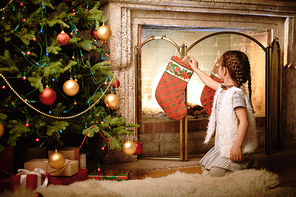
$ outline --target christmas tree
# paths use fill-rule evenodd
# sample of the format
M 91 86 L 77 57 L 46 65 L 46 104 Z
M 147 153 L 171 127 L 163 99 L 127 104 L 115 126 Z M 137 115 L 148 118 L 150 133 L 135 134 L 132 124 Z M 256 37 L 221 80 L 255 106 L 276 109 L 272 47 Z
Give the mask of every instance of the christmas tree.
M 1 42 L 0 57 L 0 137 L 0 152 L 4 150 L 5 145 L 16 145 L 18 141 L 24 140 L 28 142 L 33 139 L 40 147 L 46 144 L 57 148 L 65 144 L 61 139 L 63 135 L 73 136 L 78 135 L 89 137 L 100 136 L 108 141 L 111 149 L 121 150 L 122 144 L 122 135 L 129 135 L 133 133 L 133 128 L 140 126 L 136 124 L 127 124 L 125 118 L 117 113 L 119 100 L 116 91 L 120 83 L 112 73 L 112 63 L 109 57 L 108 40 L 111 35 L 111 31 L 107 25 L 107 20 L 100 9 L 100 2 L 96 1 L 84 0 L 2 0 L 0 9 L 0 38 Z

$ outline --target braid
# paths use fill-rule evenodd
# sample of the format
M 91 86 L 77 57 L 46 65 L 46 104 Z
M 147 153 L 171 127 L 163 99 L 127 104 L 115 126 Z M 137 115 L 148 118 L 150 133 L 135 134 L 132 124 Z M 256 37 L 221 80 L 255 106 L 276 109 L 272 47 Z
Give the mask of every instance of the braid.
M 252 102 L 252 91 L 251 84 L 252 86 L 251 79 L 251 75 L 250 75 L 248 80 L 248 84 L 249 98 L 252 109 L 253 107 L 253 112 L 255 112 L 254 109 Z
M 238 59 L 237 59 L 236 55 L 232 54 L 230 57 L 231 62 L 229 66 L 230 67 L 232 67 L 234 71 L 235 75 L 231 77 L 234 77 L 232 78 L 236 79 L 237 83 L 237 87 L 240 87 L 242 84 L 242 73 L 240 68 Z

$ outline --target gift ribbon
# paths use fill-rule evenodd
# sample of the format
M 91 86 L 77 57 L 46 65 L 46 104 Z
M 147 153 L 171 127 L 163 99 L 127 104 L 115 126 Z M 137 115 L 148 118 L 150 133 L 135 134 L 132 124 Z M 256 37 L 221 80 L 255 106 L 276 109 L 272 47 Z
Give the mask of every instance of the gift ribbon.
M 46 187 L 48 183 L 48 178 L 45 171 L 43 169 L 39 168 L 36 168 L 32 171 L 30 171 L 26 169 L 20 169 L 18 170 L 18 174 L 16 175 L 21 175 L 21 177 L 20 181 L 21 185 L 26 185 L 26 176 L 29 174 L 33 174 L 37 175 L 37 187 Z M 41 176 L 42 174 L 45 175 L 45 179 L 42 185 L 41 184 Z

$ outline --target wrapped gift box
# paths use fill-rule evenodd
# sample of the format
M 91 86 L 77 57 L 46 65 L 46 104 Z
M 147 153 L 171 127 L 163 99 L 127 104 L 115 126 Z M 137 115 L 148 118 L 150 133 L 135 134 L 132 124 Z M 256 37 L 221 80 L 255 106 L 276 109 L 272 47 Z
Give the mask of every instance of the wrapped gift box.
M 77 151 L 78 151 L 78 147 L 64 147 L 58 150 L 57 151 L 63 154 L 65 159 L 70 159 L 71 161 L 72 157 L 74 161 L 75 160 L 78 160 L 79 162 L 80 158 L 80 153 L 78 152 Z M 48 157 L 55 152 L 54 150 L 50 150 L 49 152 L 48 150 Z M 74 159 L 73 157 L 74 155 L 75 155 Z M 76 152 L 78 153 L 76 155 Z
M 50 184 L 50 177 L 44 173 L 46 172 L 41 169 L 36 168 L 34 171 L 30 171 L 28 170 L 22 169 L 20 173 L 16 175 L 11 176 L 11 188 L 13 191 L 18 188 L 21 187 L 23 187 L 28 189 L 35 190 L 38 186 L 45 187 L 49 184 Z
M 51 184 L 56 185 L 68 185 L 74 182 L 79 181 L 83 181 L 87 179 L 88 173 L 88 169 L 79 169 L 79 172 L 76 174 L 70 177 L 58 177 L 60 176 L 55 177 L 51 177 Z
M 76 160 L 72 160 L 67 166 L 60 170 L 51 167 L 48 163 L 48 159 L 44 159 L 44 158 L 42 159 L 33 159 L 29 161 L 24 163 L 24 169 L 26 169 L 32 171 L 36 168 L 40 168 L 44 170 L 44 171 L 48 173 L 52 176 L 71 176 L 79 172 L 78 163 L 78 161 Z M 65 163 L 69 162 L 69 160 L 65 160 Z
M 48 160 L 44 158 L 42 159 L 33 159 L 24 163 L 24 169 L 26 169 L 32 171 L 36 168 L 40 168 L 44 170 L 45 172 L 49 172 L 47 171 L 48 161 Z
M 47 171 L 51 176 L 71 176 L 78 173 L 79 172 L 78 161 L 76 160 L 71 160 L 69 164 L 64 168 L 58 171 L 57 170 L 59 169 L 53 168 L 49 165 L 48 164 L 47 168 L 48 166 Z M 70 160 L 65 160 L 65 164 L 66 163 Z
M 113 180 L 117 181 L 128 180 L 129 172 L 129 170 L 105 170 L 101 172 L 94 171 L 96 172 L 93 172 L 88 175 L 88 179 L 105 180 Z

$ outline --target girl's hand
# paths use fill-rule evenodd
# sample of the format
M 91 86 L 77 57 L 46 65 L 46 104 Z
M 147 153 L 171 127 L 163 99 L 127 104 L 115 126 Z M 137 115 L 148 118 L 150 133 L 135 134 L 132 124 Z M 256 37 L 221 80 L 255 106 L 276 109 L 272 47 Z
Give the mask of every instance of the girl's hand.
M 193 70 L 199 69 L 198 68 L 198 63 L 194 58 L 190 58 L 189 60 L 189 64 Z
M 242 155 L 241 146 L 240 146 L 236 144 L 234 144 L 231 149 L 230 154 L 230 158 L 232 162 L 240 162 L 242 159 Z
M 187 54 L 182 60 L 182 64 L 183 63 L 187 65 L 189 65 L 189 62 L 190 58 Z

